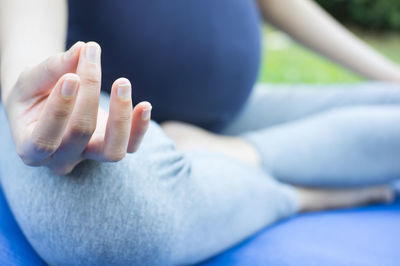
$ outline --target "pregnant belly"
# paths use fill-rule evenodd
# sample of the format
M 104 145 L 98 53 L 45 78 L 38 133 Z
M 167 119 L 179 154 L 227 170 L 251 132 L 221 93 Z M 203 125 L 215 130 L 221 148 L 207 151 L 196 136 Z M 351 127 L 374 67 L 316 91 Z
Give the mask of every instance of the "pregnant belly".
M 260 61 L 260 24 L 258 11 L 255 2 L 251 0 L 169 0 L 132 0 L 110 1 L 105 0 L 89 1 L 70 0 L 70 19 L 68 40 L 70 44 L 78 40 L 94 40 L 99 42 L 102 47 L 103 81 L 103 89 L 108 91 L 113 80 L 121 76 L 129 78 L 134 83 L 133 94 L 134 103 L 148 99 L 153 105 L 153 117 L 156 121 L 177 120 L 188 122 L 213 130 L 218 130 L 238 113 L 246 100 L 256 80 Z

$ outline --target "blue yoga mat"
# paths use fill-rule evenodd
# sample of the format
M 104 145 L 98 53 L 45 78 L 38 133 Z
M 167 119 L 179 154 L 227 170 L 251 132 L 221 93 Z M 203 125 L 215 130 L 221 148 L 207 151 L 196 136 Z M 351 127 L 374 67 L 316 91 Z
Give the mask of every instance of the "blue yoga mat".
M 394 204 L 373 206 L 348 210 L 332 211 L 301 215 L 277 224 L 266 229 L 235 247 L 216 257 L 202 264 L 203 266 L 220 265 L 318 265 L 332 265 L 339 266 L 349 265 L 353 266 L 362 265 L 400 266 L 400 249 L 399 245 L 400 231 L 400 201 Z M 26 240 L 14 219 L 0 189 L 0 265 L 25 265 L 34 266 L 45 265 Z
M 379 205 L 347 210 L 343 210 L 315 213 L 298 216 L 275 225 L 266 229 L 237 246 L 203 264 L 204 266 L 219 265 L 299 265 L 306 266 L 310 265 L 361 266 L 400 266 L 400 204 L 398 200 L 395 204 L 387 205 Z

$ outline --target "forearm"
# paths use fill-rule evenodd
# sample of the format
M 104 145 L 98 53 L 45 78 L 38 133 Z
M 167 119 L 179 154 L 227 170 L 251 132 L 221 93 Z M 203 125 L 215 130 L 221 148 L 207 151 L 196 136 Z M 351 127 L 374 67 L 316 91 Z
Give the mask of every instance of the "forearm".
M 392 62 L 384 57 L 359 39 L 354 35 L 338 23 L 317 5 L 309 0 L 259 0 L 260 6 L 265 19 L 290 35 L 295 39 L 306 46 L 318 52 L 332 60 L 370 79 L 400 82 L 400 68 Z
M 1 72 L 2 101 L 4 102 L 20 74 L 26 67 L 33 66 L 49 56 L 64 50 L 67 24 L 67 9 L 65 0 L 37 0 L 33 1 L 25 0 L 2 0 L 0 3 L 0 35 Z

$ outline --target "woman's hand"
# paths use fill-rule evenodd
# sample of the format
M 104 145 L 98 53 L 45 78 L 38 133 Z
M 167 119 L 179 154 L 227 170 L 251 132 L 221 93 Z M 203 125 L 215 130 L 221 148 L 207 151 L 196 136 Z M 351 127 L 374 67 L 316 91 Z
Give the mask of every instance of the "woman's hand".
M 151 105 L 147 102 L 139 103 L 132 111 L 131 88 L 130 81 L 122 77 L 114 82 L 111 93 L 109 114 L 99 108 L 99 101 L 101 82 L 100 46 L 94 42 L 88 43 L 78 42 L 66 52 L 51 57 L 37 66 L 26 70 L 22 73 L 12 91 L 4 104 L 18 154 L 26 164 L 33 166 L 47 166 L 58 174 L 69 174 L 81 160 L 90 159 L 105 162 L 113 162 L 121 160 L 127 153 L 132 153 L 137 150 L 146 131 L 150 120 Z

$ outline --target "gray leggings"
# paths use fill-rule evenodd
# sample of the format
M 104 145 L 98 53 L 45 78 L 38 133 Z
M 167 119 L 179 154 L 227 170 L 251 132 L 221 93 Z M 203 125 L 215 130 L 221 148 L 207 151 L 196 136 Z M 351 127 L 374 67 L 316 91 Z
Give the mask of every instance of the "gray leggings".
M 24 165 L 18 157 L 12 143 L 3 112 L 0 116 L 1 129 L 0 172 L 2 186 L 14 215 L 31 244 L 47 263 L 54 264 L 79 265 L 178 265 L 199 262 L 228 248 L 268 225 L 286 217 L 296 214 L 298 207 L 296 192 L 289 183 L 312 186 L 357 186 L 387 182 L 400 176 L 400 88 L 389 84 L 372 83 L 361 85 L 308 89 L 299 87 L 257 88 L 240 116 L 223 133 L 231 135 L 241 134 L 256 146 L 262 158 L 263 168 L 256 168 L 231 158 L 204 150 L 178 151 L 156 123 L 152 123 L 139 151 L 117 163 L 84 162 L 69 176 L 56 176 L 45 168 L 32 168 Z

